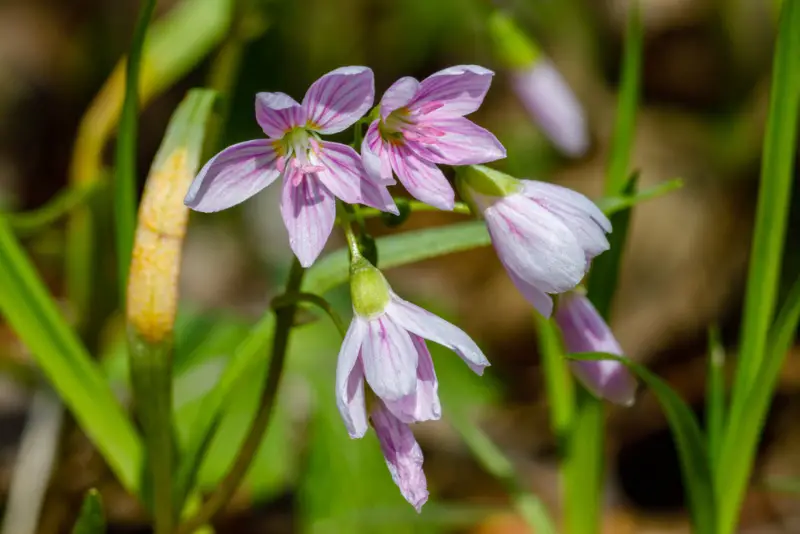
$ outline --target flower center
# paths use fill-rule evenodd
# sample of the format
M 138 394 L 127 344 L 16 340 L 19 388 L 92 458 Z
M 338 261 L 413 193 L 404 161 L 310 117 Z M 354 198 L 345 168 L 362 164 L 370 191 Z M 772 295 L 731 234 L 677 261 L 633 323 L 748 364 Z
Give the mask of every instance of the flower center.
M 322 171 L 326 168 L 319 163 L 318 154 L 320 150 L 319 139 L 315 133 L 303 127 L 295 127 L 290 130 L 280 139 L 274 142 L 274 146 L 279 156 L 278 165 L 281 172 L 285 171 L 285 166 L 288 162 L 289 166 L 299 171 L 299 180 L 303 175 Z
M 426 123 L 424 116 L 442 107 L 445 104 L 438 102 L 430 102 L 411 112 L 407 107 L 398 108 L 389 114 L 386 119 L 380 122 L 378 127 L 382 138 L 389 143 L 402 144 L 406 141 L 413 141 L 428 145 L 436 144 L 447 132 Z

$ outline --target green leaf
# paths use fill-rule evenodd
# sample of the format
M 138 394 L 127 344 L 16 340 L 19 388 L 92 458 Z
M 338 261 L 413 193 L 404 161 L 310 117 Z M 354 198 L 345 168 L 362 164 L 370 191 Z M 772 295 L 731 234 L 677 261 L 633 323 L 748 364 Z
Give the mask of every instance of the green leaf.
M 683 185 L 682 179 L 673 179 L 630 194 L 625 194 L 617 196 L 602 197 L 596 201 L 597 206 L 608 216 L 633 207 L 644 201 L 656 198 L 681 188 Z
M 635 372 L 647 385 L 657 398 L 666 417 L 678 448 L 682 474 L 687 493 L 693 526 L 696 532 L 703 534 L 716 534 L 716 525 L 714 487 L 704 437 L 692 410 L 680 396 L 661 379 L 643 366 L 637 364 L 626 358 L 606 353 L 578 353 L 569 355 L 570 359 L 585 360 L 604 360 L 611 359 L 624 364 Z
M 721 533 L 735 532 L 739 508 L 743 499 L 757 450 L 759 440 L 774 391 L 776 387 L 782 366 L 793 342 L 800 322 L 800 276 L 795 282 L 768 336 L 769 342 L 761 369 L 744 403 L 743 408 L 736 418 L 730 417 L 718 463 L 719 467 L 715 472 L 720 510 Z
M 630 156 L 633 144 L 635 131 L 635 119 L 639 101 L 641 68 L 643 45 L 643 30 L 638 0 L 630 3 L 625 38 L 621 85 L 619 96 L 610 156 L 605 183 L 605 195 L 617 195 L 625 186 L 630 170 Z
M 775 309 L 792 188 L 794 180 L 793 168 L 797 147 L 798 114 L 800 110 L 800 2 L 790 1 L 783 4 L 773 64 L 769 110 L 763 149 L 761 175 L 755 224 L 746 291 L 739 356 L 733 387 L 730 414 L 731 420 L 739 420 L 748 408 L 747 401 L 756 385 L 766 353 L 767 336 Z M 724 534 L 732 531 L 744 487 L 720 487 Z M 749 465 L 752 460 L 732 451 L 740 445 L 726 438 L 723 448 L 723 458 Z M 729 463 L 720 466 L 721 474 L 733 467 Z
M 99 492 L 95 489 L 90 489 L 84 498 L 78 518 L 72 530 L 72 534 L 105 534 L 106 530 L 105 520 L 102 502 Z
M 440 227 L 406 232 L 376 239 L 382 269 L 396 267 L 444 255 L 489 245 L 491 241 L 483 221 L 469 221 Z M 306 292 L 322 294 L 347 281 L 349 274 L 349 260 L 347 248 L 343 248 L 327 255 L 313 265 L 308 271 L 303 288 Z
M 17 235 L 24 237 L 30 236 L 44 229 L 51 228 L 52 224 L 60 218 L 65 216 L 74 209 L 88 202 L 93 194 L 98 191 L 97 183 L 84 186 L 73 186 L 62 190 L 43 206 L 35 210 L 7 214 L 7 220 Z
M 138 130 L 139 92 L 139 77 L 143 46 L 148 25 L 155 6 L 156 0 L 143 0 L 126 63 L 125 93 L 116 146 L 114 187 L 114 210 L 116 221 L 116 240 L 120 290 L 120 295 L 125 295 L 131 258 L 136 220 L 136 194 L 137 190 L 136 177 L 136 165 Z
M 138 495 L 140 474 L 142 465 L 142 444 L 139 436 L 114 396 L 99 367 L 92 359 L 74 331 L 70 329 L 14 235 L 6 220 L 0 216 L 0 311 L 29 350 L 53 386 L 91 440 L 102 454 L 124 487 L 134 495 Z
M 722 343 L 718 326 L 709 329 L 708 340 L 708 375 L 706 393 L 706 430 L 708 437 L 708 447 L 712 470 L 716 470 L 718 466 L 718 460 L 724 432 L 726 403 L 725 396 L 725 350 Z

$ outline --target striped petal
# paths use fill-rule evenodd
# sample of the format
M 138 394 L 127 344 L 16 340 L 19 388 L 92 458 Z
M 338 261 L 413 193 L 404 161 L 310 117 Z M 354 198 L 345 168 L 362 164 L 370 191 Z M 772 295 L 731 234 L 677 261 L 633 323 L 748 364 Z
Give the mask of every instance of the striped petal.
M 290 167 L 283 179 L 283 185 L 281 205 L 281 212 L 289 237 L 290 246 L 303 267 L 310 267 L 319 255 L 331 234 L 335 218 L 335 196 L 312 174 L 301 175 L 299 171 Z
M 278 92 L 272 93 L 262 92 L 256 94 L 255 109 L 257 122 L 268 137 L 276 139 L 281 137 L 292 128 L 304 125 L 306 121 L 306 112 L 296 101 L 286 94 Z
M 433 164 L 421 159 L 407 145 L 388 145 L 391 165 L 398 178 L 412 196 L 423 202 L 443 210 L 452 210 L 455 202 L 455 194 L 452 187 L 440 169 Z
M 413 423 L 441 419 L 441 406 L 438 394 L 438 383 L 431 356 L 424 339 L 412 333 L 411 338 L 418 353 L 417 376 L 417 385 L 414 393 L 395 401 L 385 401 L 387 408 L 401 421 L 405 423 Z
M 362 117 L 372 106 L 374 99 L 374 76 L 372 70 L 366 67 L 356 66 L 350 66 L 336 69 L 326 74 L 311 85 L 304 98 L 302 105 L 307 113 L 308 127 L 325 134 L 339 133 L 349 127 Z
M 337 363 L 336 382 L 336 393 L 337 405 L 346 427 L 351 438 L 360 438 L 366 433 L 367 427 L 363 368 L 359 356 L 365 333 L 365 326 L 362 320 L 355 318 L 350 325 L 340 350 Z
M 415 391 L 416 383 L 417 351 L 408 332 L 407 332 L 387 316 L 383 315 L 367 322 L 367 331 L 362 348 L 362 361 L 367 382 L 377 396 L 388 401 L 397 400 L 411 394 Z
M 361 151 L 362 161 L 368 174 L 374 181 L 390 185 L 396 183 L 392 176 L 391 158 L 389 151 L 389 146 L 383 140 L 378 129 L 379 121 L 376 120 L 371 123 L 362 142 Z
M 381 119 L 385 120 L 392 112 L 409 104 L 419 89 L 420 84 L 414 77 L 402 77 L 389 87 L 382 97 L 380 103 L 380 111 Z
M 463 117 L 446 118 L 420 122 L 416 127 L 422 138 L 428 137 L 427 143 L 409 142 L 408 144 L 419 156 L 431 163 L 453 165 L 467 165 L 484 163 L 494 161 L 506 157 L 506 150 L 492 133 Z
M 473 65 L 462 65 L 448 68 L 433 74 L 421 82 L 418 92 L 408 106 L 412 113 L 421 114 L 430 118 L 446 118 L 459 117 L 472 113 L 480 107 L 491 83 L 494 72 L 479 66 Z
M 271 141 L 261 139 L 237 144 L 223 150 L 206 163 L 192 183 L 183 203 L 191 209 L 202 212 L 215 212 L 232 207 L 248 199 L 272 183 L 280 174 L 277 168 L 277 156 L 271 145 Z

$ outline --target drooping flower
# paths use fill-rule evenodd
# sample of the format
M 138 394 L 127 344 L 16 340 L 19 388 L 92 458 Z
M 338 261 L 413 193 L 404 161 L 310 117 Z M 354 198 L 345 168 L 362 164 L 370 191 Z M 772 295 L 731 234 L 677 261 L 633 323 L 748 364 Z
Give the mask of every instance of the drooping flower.
M 552 63 L 543 53 L 537 43 L 520 28 L 512 17 L 501 11 L 496 11 L 489 18 L 488 27 L 497 59 L 508 69 L 514 91 L 534 121 L 560 150 L 566 154 L 575 157 L 581 156 L 587 151 L 589 144 L 588 128 L 582 107 L 569 86 L 560 73 Z
M 553 184 L 529 180 L 519 180 L 484 166 L 471 166 L 460 170 L 457 176 L 457 183 L 462 196 L 485 219 L 492 242 L 504 267 L 517 288 L 543 316 L 548 317 L 552 314 L 553 303 L 549 294 L 558 294 L 575 288 L 588 271 L 592 259 L 610 248 L 605 234 L 611 232 L 611 224 L 599 208 L 585 196 L 570 189 Z
M 423 469 L 423 454 L 408 424 L 402 422 L 379 400 L 375 400 L 370 415 L 370 419 L 378 437 L 384 458 L 393 480 L 396 484 L 404 498 L 419 512 L 428 498 L 427 482 Z
M 434 341 L 455 351 L 477 374 L 481 374 L 489 362 L 474 341 L 462 330 L 433 314 L 400 298 L 393 292 L 381 273 L 366 260 L 358 258 L 351 268 L 351 292 L 354 316 L 341 347 L 338 359 L 336 381 L 337 405 L 350 437 L 362 438 L 368 429 L 367 396 L 375 395 L 369 415 L 378 434 L 386 461 L 394 479 L 406 499 L 419 510 L 427 495 L 421 470 L 422 456 L 407 425 L 416 422 L 440 419 L 441 407 L 438 395 L 438 382 L 425 340 Z
M 559 296 L 557 308 L 554 317 L 561 330 L 566 348 L 569 353 L 592 352 L 600 352 L 624 356 L 622 349 L 608 326 L 591 303 L 581 291 L 570 291 Z M 572 360 L 570 365 L 574 374 L 587 389 L 599 397 L 621 405 L 629 406 L 634 403 L 637 386 L 636 380 L 624 364 L 614 360 L 582 361 Z
M 411 77 L 401 78 L 386 91 L 380 102 L 380 118 L 370 124 L 362 144 L 361 151 L 364 163 L 370 175 L 386 183 L 392 182 L 392 170 L 413 197 L 441 209 L 452 210 L 454 205 L 454 191 L 437 164 L 462 165 L 489 162 L 505 157 L 506 151 L 494 135 L 464 117 L 479 108 L 490 86 L 493 72 L 482 67 L 471 65 L 449 67 L 434 74 L 420 82 Z
M 257 93 L 255 103 L 256 120 L 268 138 L 239 143 L 223 150 L 206 163 L 193 182 L 185 199 L 185 204 L 196 211 L 213 212 L 226 209 L 245 201 L 282 176 L 281 212 L 289 237 L 290 246 L 303 266 L 309 267 L 318 256 L 331 233 L 335 218 L 335 201 L 337 197 L 348 203 L 360 203 L 397 214 L 397 209 L 384 184 L 380 184 L 369 177 L 357 152 L 346 145 L 320 140 L 320 134 L 334 134 L 347 129 L 368 111 L 374 101 L 374 79 L 372 71 L 367 67 L 351 66 L 331 71 L 312 84 L 301 103 L 282 93 Z
M 587 123 L 582 106 L 568 84 L 554 65 L 547 58 L 541 58 L 524 69 L 519 69 L 511 72 L 512 88 L 530 115 L 556 147 L 569 156 L 579 157 L 585 154 L 589 147 L 589 136 Z

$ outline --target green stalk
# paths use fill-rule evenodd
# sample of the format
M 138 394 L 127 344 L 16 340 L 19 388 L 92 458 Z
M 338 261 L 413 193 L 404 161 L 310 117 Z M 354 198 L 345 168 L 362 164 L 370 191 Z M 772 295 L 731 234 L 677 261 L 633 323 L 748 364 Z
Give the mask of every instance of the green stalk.
M 142 487 L 152 488 L 151 506 L 155 523 L 154 532 L 158 534 L 173 534 L 175 510 L 173 498 L 172 483 L 174 468 L 174 447 L 172 419 L 172 354 L 171 339 L 165 342 L 153 344 L 136 334 L 135 329 L 129 328 L 129 350 L 130 374 L 133 392 L 136 399 L 136 411 L 143 430 L 150 482 Z
M 732 393 L 731 418 L 739 417 L 745 400 L 760 370 L 767 341 L 767 333 L 774 316 L 793 181 L 792 167 L 796 150 L 798 107 L 800 100 L 800 1 L 787 0 L 783 6 L 773 66 L 769 111 L 765 136 L 755 225 L 746 292 L 740 353 Z
M 708 441 L 708 453 L 711 464 L 712 470 L 716 472 L 725 422 L 725 378 L 724 374 L 725 352 L 721 342 L 719 328 L 715 326 L 709 329 L 708 358 L 708 375 L 706 393 L 707 398 L 706 409 L 706 429 Z
M 269 423 L 285 361 L 290 333 L 295 319 L 296 303 L 289 303 L 276 311 L 276 323 L 269 365 L 266 375 L 266 382 L 262 391 L 258 410 L 248 433 L 231 468 L 215 490 L 203 504 L 198 512 L 179 527 L 178 534 L 191 534 L 214 518 L 230 500 L 246 474 L 263 438 Z M 299 292 L 305 271 L 295 259 L 291 268 L 285 290 L 286 295 Z
M 546 389 L 552 429 L 559 445 L 559 449 L 562 454 L 566 453 L 563 447 L 566 443 L 573 422 L 575 410 L 575 397 L 574 386 L 557 329 L 552 321 L 544 319 L 539 313 L 534 312 L 534 319 L 545 378 Z
M 139 95 L 139 79 L 142 50 L 148 25 L 155 6 L 155 0 L 143 0 L 136 25 L 126 67 L 126 85 L 116 149 L 114 189 L 114 208 L 116 228 L 116 243 L 118 267 L 118 276 L 120 295 L 125 295 L 131 258 L 136 220 L 136 162 L 138 127 Z

